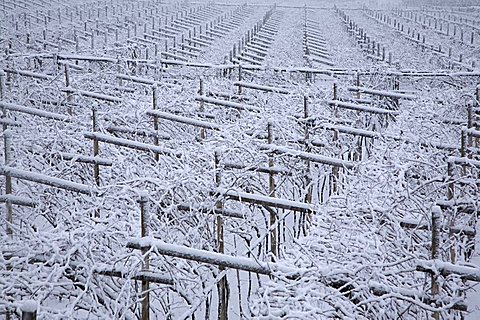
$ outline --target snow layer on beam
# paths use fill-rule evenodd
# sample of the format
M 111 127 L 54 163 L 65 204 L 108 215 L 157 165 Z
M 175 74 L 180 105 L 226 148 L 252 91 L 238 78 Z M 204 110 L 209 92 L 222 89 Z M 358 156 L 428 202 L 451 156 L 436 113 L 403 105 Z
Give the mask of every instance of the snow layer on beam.
M 475 281 L 480 283 L 480 267 L 476 266 L 461 266 L 453 264 L 439 260 L 416 260 L 417 270 L 419 269 L 422 271 L 430 271 L 435 273 L 439 273 L 447 275 L 450 274 L 454 274 L 459 276 L 467 280 Z
M 212 193 L 216 194 L 220 194 L 227 197 L 237 200 L 241 202 L 245 202 L 252 203 L 290 210 L 296 210 L 304 212 L 309 212 L 313 211 L 313 207 L 311 204 L 307 203 L 272 197 L 244 192 L 236 190 L 228 189 L 218 188 L 214 189 Z
M 194 100 L 198 101 L 227 107 L 234 108 L 240 110 L 244 110 L 260 112 L 262 111 L 262 109 L 254 106 L 242 104 L 234 102 L 222 100 L 217 99 L 208 97 L 200 96 L 198 96 L 194 98 L 196 99 Z
M 263 91 L 279 93 L 284 94 L 289 94 L 291 93 L 287 90 L 283 88 L 273 87 L 260 85 L 252 83 L 242 82 L 243 81 L 238 81 L 233 83 L 234 86 L 240 86 L 245 88 L 249 88 Z
M 173 155 L 179 157 L 183 154 L 175 150 L 154 145 L 150 144 L 143 143 L 135 141 L 111 136 L 100 133 L 87 132 L 83 134 L 86 138 L 93 139 L 103 142 L 116 145 L 130 148 L 145 151 L 149 151 L 161 154 Z
M 65 88 L 61 90 L 68 93 L 79 94 L 77 95 L 89 97 L 101 100 L 113 102 L 122 102 L 122 99 L 117 97 L 88 91 L 76 89 L 69 88 Z
M 219 131 L 221 130 L 221 128 L 218 124 L 212 123 L 205 121 L 194 119 L 165 112 L 163 112 L 155 110 L 147 110 L 147 114 L 152 116 L 156 116 L 160 118 L 172 121 L 204 128 L 211 129 Z
M 413 100 L 417 98 L 416 96 L 412 95 L 404 94 L 395 92 L 387 91 L 376 90 L 363 87 L 360 87 L 355 86 L 346 88 L 350 91 L 357 91 L 363 93 L 387 97 L 391 98 L 400 99 Z
M 334 166 L 339 167 L 344 167 L 350 169 L 354 167 L 354 163 L 340 159 L 332 158 L 311 153 L 297 150 L 286 147 L 269 144 L 262 144 L 259 149 L 263 150 L 280 153 L 286 154 L 315 162 Z
M 458 157 L 450 156 L 452 157 L 448 157 L 447 162 L 450 163 L 460 165 L 469 165 L 475 167 L 480 168 L 480 161 L 467 158 L 468 157 Z
M 127 248 L 140 249 L 146 249 L 153 248 L 154 252 L 158 252 L 159 254 L 179 258 L 205 263 L 241 270 L 253 272 L 261 274 L 269 275 L 276 271 L 287 273 L 289 273 L 291 277 L 294 274 L 300 274 L 301 270 L 294 269 L 285 267 L 275 263 L 264 262 L 248 258 L 235 256 L 202 250 L 171 244 L 149 237 L 146 237 L 138 239 L 130 239 L 127 244 Z
M 58 120 L 68 120 L 69 118 L 68 116 L 51 112 L 46 111 L 17 104 L 0 101 L 0 107 L 3 108 L 13 111 L 24 113 L 41 117 Z
M 388 110 L 369 106 L 356 104 L 337 100 L 328 100 L 327 103 L 332 106 L 337 106 L 343 108 L 352 110 L 370 112 L 368 113 L 387 114 L 396 115 L 399 113 L 396 111 Z
M 4 166 L 0 166 L 0 174 L 4 175 L 8 174 L 13 177 L 19 179 L 26 180 L 58 188 L 81 193 L 88 194 L 93 194 L 97 192 L 97 190 L 89 186 L 73 182 L 58 178 L 45 175 L 38 173 L 28 171 Z

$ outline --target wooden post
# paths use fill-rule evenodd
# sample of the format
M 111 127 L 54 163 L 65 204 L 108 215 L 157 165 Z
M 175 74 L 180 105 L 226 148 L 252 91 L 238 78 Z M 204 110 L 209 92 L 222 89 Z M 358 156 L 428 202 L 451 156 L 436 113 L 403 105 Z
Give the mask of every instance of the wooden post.
M 78 37 L 76 33 L 76 28 L 74 31 L 75 50 L 75 52 L 78 53 L 79 51 L 79 41 Z
M 276 258 L 278 257 L 278 239 L 277 230 L 275 227 L 271 232 L 270 237 L 271 251 L 272 255 Z M 274 174 L 271 171 L 269 174 L 269 197 L 275 197 L 275 191 L 276 187 Z M 273 136 L 273 124 L 269 121 L 267 125 L 267 130 L 268 144 L 272 144 L 274 139 Z M 270 226 L 274 225 L 277 219 L 275 211 L 271 210 L 270 213 Z M 274 163 L 274 159 L 273 154 L 269 154 L 268 159 L 268 166 L 273 168 Z
M 202 96 L 206 95 L 205 94 L 204 89 L 204 81 L 201 77 L 200 82 L 199 95 Z M 200 129 L 199 139 L 201 140 L 205 139 L 206 135 L 205 127 Z M 205 112 L 205 108 L 204 103 L 203 101 L 200 101 L 200 105 L 199 110 L 201 113 Z
M 474 104 L 477 109 L 480 109 L 480 84 L 478 84 L 476 90 L 476 100 Z M 475 146 L 478 148 L 480 148 L 480 138 L 476 137 L 478 138 L 475 138 Z M 473 127 L 473 106 L 472 109 L 470 111 L 470 115 L 471 119 L 470 126 Z M 478 116 L 475 116 L 475 121 L 479 121 Z
M 218 320 L 227 320 L 228 316 L 228 288 L 227 279 L 225 275 L 218 283 L 218 294 L 219 298 L 218 313 Z M 216 217 L 216 225 L 218 248 L 218 252 L 223 254 L 225 250 L 224 249 L 224 233 L 223 218 L 219 213 Z M 214 157 L 215 183 L 216 187 L 220 187 L 221 183 L 221 169 L 219 165 L 220 162 L 219 157 L 219 153 L 215 150 Z M 220 201 L 216 201 L 216 208 L 220 210 L 223 209 L 223 203 Z M 224 267 L 219 267 L 220 272 L 224 271 Z
M 64 67 L 65 83 L 66 88 L 67 87 L 70 87 L 70 84 L 69 71 L 68 67 L 65 63 Z M 70 93 L 66 92 L 67 97 L 67 111 L 69 115 L 73 115 L 71 103 L 72 98 Z
M 100 169 L 99 171 L 100 166 L 97 161 L 94 164 L 94 180 L 96 187 L 100 186 Z M 97 132 L 97 119 L 96 106 L 92 106 L 92 128 L 93 132 Z M 94 157 L 99 155 L 99 142 L 98 140 L 94 138 L 93 141 L 93 155 Z M 100 217 L 100 211 L 97 207 L 97 209 L 95 209 L 95 217 Z
M 4 160 L 5 166 L 9 165 L 11 161 L 11 134 L 8 130 L 8 126 L 5 124 L 3 124 L 4 148 Z M 12 231 L 11 226 L 13 222 L 13 211 L 11 202 L 7 201 L 5 202 L 6 212 L 6 219 L 7 223 L 6 230 L 7 235 L 12 235 Z M 0 100 L 5 97 L 5 75 L 4 71 L 0 68 Z M 5 193 L 8 195 L 12 193 L 12 179 L 8 171 L 5 175 Z M 8 111 L 4 107 L 2 117 L 4 119 L 8 118 Z
M 47 32 L 45 28 L 43 31 L 42 29 L 43 43 L 43 49 L 46 50 L 47 46 L 46 39 L 47 41 Z
M 454 191 L 453 172 L 453 165 L 451 162 L 447 162 L 447 174 L 448 178 L 447 195 L 447 200 L 452 200 L 454 196 Z
M 153 116 L 154 134 L 155 132 L 154 139 L 154 143 L 157 147 L 159 145 L 158 132 L 158 116 L 154 114 Z M 152 87 L 152 107 L 153 111 L 158 109 L 157 102 L 157 85 L 155 82 Z M 155 153 L 155 159 L 158 163 L 160 157 L 159 153 Z
M 3 99 L 5 96 L 5 77 L 6 75 L 4 71 L 0 67 L 0 99 Z
M 310 139 L 310 125 L 308 121 L 309 115 L 309 109 L 308 96 L 304 95 L 303 104 L 304 132 L 305 148 L 305 152 L 311 152 Z M 306 169 L 305 172 L 305 189 L 306 187 L 305 202 L 310 204 L 312 201 L 312 192 L 313 194 L 311 183 L 312 183 L 310 166 L 311 166 L 310 160 L 305 160 Z M 305 214 L 305 218 L 303 219 L 303 223 L 302 228 L 305 235 L 307 228 L 306 224 L 311 221 L 311 214 Z M 334 83 L 334 96 L 336 96 L 336 83 Z
M 461 140 L 460 155 L 461 157 L 465 157 L 467 153 L 468 144 L 467 139 L 467 131 L 462 128 L 461 133 Z M 466 166 L 464 165 L 462 165 L 462 175 L 466 175 Z
M 441 238 L 440 234 L 441 228 L 441 216 L 442 212 L 440 206 L 434 206 L 432 209 L 432 224 L 431 253 L 431 260 L 440 259 L 440 244 Z M 440 293 L 440 288 L 437 282 L 437 275 L 433 274 L 431 276 L 431 290 L 432 298 L 435 299 L 435 296 Z M 438 311 L 433 313 L 433 318 L 438 320 L 440 315 Z
M 5 166 L 9 166 L 12 160 L 11 151 L 11 132 L 6 129 L 8 127 L 5 125 L 3 125 L 4 129 L 3 131 L 4 141 L 4 154 Z M 11 236 L 12 234 L 13 215 L 13 211 L 12 204 L 9 200 L 5 202 L 6 210 L 6 217 L 7 225 L 6 227 L 7 235 Z M 12 194 L 12 178 L 7 171 L 5 174 L 5 193 L 8 195 Z
M 24 320 L 36 320 L 37 318 L 37 313 L 38 305 L 36 301 L 30 300 L 28 300 L 23 302 L 20 309 L 21 309 L 22 314 L 21 319 Z
M 150 315 L 149 281 L 147 280 L 142 280 L 141 287 L 141 320 L 150 320 Z M 147 237 L 149 232 L 148 233 L 149 220 L 148 213 L 146 209 L 146 204 L 148 200 L 147 194 L 142 193 L 138 201 L 140 205 L 141 234 L 141 237 Z M 147 249 L 142 249 L 142 254 L 144 258 L 142 269 L 144 271 L 149 269 L 149 257 Z
M 239 82 L 242 81 L 242 67 L 243 66 L 239 65 L 238 70 L 238 80 Z M 241 94 L 242 92 L 242 87 L 240 84 L 238 87 L 238 94 Z
M 332 169 L 332 179 L 333 177 L 332 186 L 332 192 L 336 192 L 337 190 L 337 186 L 339 175 L 339 168 L 335 165 Z M 333 96 L 334 100 L 338 100 L 337 83 L 333 83 Z M 335 148 L 337 147 L 338 133 L 335 129 L 333 135 L 333 143 Z M 360 85 L 360 77 L 359 73 L 357 73 L 356 82 L 356 86 L 359 87 Z M 336 119 L 338 110 L 337 107 L 334 107 L 334 116 Z M 357 97 L 359 100 L 360 96 L 360 91 L 358 91 L 357 93 Z

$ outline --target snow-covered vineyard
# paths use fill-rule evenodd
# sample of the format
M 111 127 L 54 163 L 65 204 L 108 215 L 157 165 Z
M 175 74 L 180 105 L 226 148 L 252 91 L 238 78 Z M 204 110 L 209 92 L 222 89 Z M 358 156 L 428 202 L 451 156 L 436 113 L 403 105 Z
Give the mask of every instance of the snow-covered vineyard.
M 344 319 L 479 319 L 480 242 L 476 232 L 480 201 L 480 8 L 475 1 L 441 1 L 442 7 L 427 4 L 415 7 L 412 1 L 368 1 L 250 2 L 207 2 L 151 0 L 0 0 L 0 60 L 1 154 L 0 315 L 6 319 Z

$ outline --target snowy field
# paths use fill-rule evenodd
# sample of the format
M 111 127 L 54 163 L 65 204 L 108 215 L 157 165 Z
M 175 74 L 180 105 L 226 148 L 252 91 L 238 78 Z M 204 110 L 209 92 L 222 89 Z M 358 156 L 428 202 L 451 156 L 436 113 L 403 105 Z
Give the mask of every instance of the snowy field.
M 480 6 L 473 1 L 442 2 L 441 7 L 407 1 L 237 1 L 209 2 L 150 0 L 0 0 L 0 100 L 2 133 L 0 176 L 0 316 L 9 320 L 35 313 L 39 319 L 480 319 L 480 239 L 476 234 L 480 200 Z

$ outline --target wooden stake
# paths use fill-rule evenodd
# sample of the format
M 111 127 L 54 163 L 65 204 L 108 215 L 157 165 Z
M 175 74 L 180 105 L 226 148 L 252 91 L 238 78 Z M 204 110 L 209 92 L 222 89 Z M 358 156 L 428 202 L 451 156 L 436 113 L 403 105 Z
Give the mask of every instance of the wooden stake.
M 270 237 L 271 253 L 276 259 L 278 256 L 278 239 L 277 230 L 275 227 L 271 232 Z M 270 171 L 269 176 L 269 197 L 275 197 L 275 191 L 276 187 L 274 173 Z M 267 125 L 267 130 L 268 142 L 269 144 L 273 143 L 273 124 L 269 121 Z M 276 213 L 273 209 L 270 213 L 270 226 L 276 223 L 277 218 Z M 273 168 L 274 164 L 274 159 L 273 154 L 269 154 L 268 161 L 268 166 Z
M 99 170 L 100 166 L 97 161 L 94 165 L 94 181 L 97 187 L 100 186 L 100 174 Z M 92 107 L 92 128 L 93 132 L 97 132 L 97 121 L 96 106 Z M 94 138 L 93 141 L 93 155 L 94 157 L 99 155 L 99 142 L 98 140 Z M 97 207 L 97 209 L 95 209 L 95 216 L 96 218 L 100 217 L 100 211 Z
M 441 239 L 440 235 L 441 223 L 441 208 L 438 206 L 434 206 L 432 209 L 432 227 L 431 250 L 431 260 L 440 259 L 440 243 Z M 440 288 L 437 282 L 437 277 L 434 273 L 431 276 L 431 290 L 432 298 L 435 299 L 435 296 L 440 293 Z M 441 317 L 438 311 L 433 313 L 433 318 L 437 320 Z
M 7 125 L 3 125 L 4 129 L 3 133 L 4 137 L 4 148 L 5 166 L 9 166 L 11 162 L 11 133 L 6 129 Z M 6 215 L 7 225 L 6 227 L 7 235 L 11 236 L 12 234 L 13 215 L 12 203 L 9 201 L 5 201 L 6 209 Z M 7 171 L 5 174 L 5 193 L 8 195 L 12 194 L 12 177 Z M 5 108 L 4 111 L 5 113 Z
M 238 81 L 241 82 L 242 80 L 242 67 L 243 66 L 239 65 L 238 70 Z M 238 94 L 242 94 L 242 86 L 239 85 L 238 88 Z
M 141 301 L 142 299 L 141 308 L 141 320 L 150 320 L 150 310 L 149 287 L 149 280 L 142 280 L 141 287 Z M 139 201 L 140 207 L 141 229 L 141 237 L 147 237 L 149 232 L 148 233 L 149 220 L 148 213 L 145 207 L 148 199 L 146 194 L 141 194 Z M 142 252 L 144 259 L 142 270 L 143 271 L 149 270 L 149 260 L 148 249 L 144 248 Z
M 200 96 L 204 96 L 205 95 L 204 88 L 204 83 L 203 79 L 200 79 L 200 83 L 199 94 Z M 206 135 L 205 127 L 200 129 L 199 139 L 201 140 L 205 139 Z M 203 102 L 201 99 L 199 109 L 200 113 L 206 112 L 205 111 L 204 100 Z
M 360 75 L 357 71 L 356 76 L 355 86 L 360 87 Z M 359 99 L 360 99 L 360 91 L 357 91 L 357 93 L 356 98 Z
M 332 185 L 332 189 L 330 193 L 335 193 L 337 190 L 337 186 L 339 175 L 339 168 L 335 166 L 332 169 L 332 179 L 333 177 Z M 338 131 L 335 130 L 333 133 L 333 143 L 335 147 L 338 147 Z M 333 95 L 335 100 L 337 100 L 338 96 L 337 83 L 333 83 Z M 356 83 L 358 86 L 360 83 L 360 77 L 358 73 L 357 72 Z M 334 108 L 334 118 L 338 117 L 337 113 L 338 111 L 336 105 Z M 360 98 L 360 94 L 361 93 L 357 92 L 357 98 Z
M 447 172 L 448 178 L 447 195 L 447 200 L 452 200 L 454 196 L 454 191 L 453 172 L 453 163 L 449 162 L 447 162 Z
M 24 320 L 36 320 L 37 318 L 37 309 L 38 307 L 37 302 L 33 301 L 24 301 L 20 308 L 22 312 L 21 319 Z M 10 316 L 11 315 L 7 313 L 7 320 Z
M 308 123 L 309 113 L 309 109 L 308 96 L 305 95 L 303 98 L 303 104 L 304 132 L 305 148 L 305 152 L 311 152 L 310 139 L 310 124 Z M 311 164 L 310 160 L 306 159 L 305 162 L 306 169 L 305 172 L 305 192 L 306 190 L 305 199 L 305 203 L 312 203 L 312 194 L 313 192 L 311 184 L 312 183 L 311 176 L 311 170 L 310 168 Z M 305 235 L 307 230 L 307 225 L 311 220 L 311 213 L 301 213 L 304 217 L 303 220 L 302 229 Z M 336 96 L 336 82 L 334 85 L 334 96 Z
M 71 103 L 72 101 L 72 97 L 70 93 L 68 92 L 66 92 L 67 97 L 67 111 L 70 116 L 73 115 Z M 70 87 L 70 82 L 68 65 L 65 64 L 64 67 L 65 81 L 65 85 L 66 87 Z
M 475 105 L 477 109 L 480 109 L 480 84 L 478 84 L 476 90 L 476 101 L 474 105 Z M 470 127 L 473 127 L 473 106 L 469 111 L 470 123 L 469 122 Z M 475 140 L 475 146 L 478 148 L 480 148 L 480 138 L 477 137 Z M 478 116 L 475 116 L 476 119 L 474 120 L 478 121 L 480 120 Z
M 9 127 L 5 124 L 3 124 L 4 148 L 4 160 L 5 166 L 9 166 L 11 159 L 11 134 L 7 131 Z M 13 222 L 13 212 L 12 205 L 10 201 L 5 201 L 6 211 L 6 219 L 7 223 L 6 230 L 7 235 L 12 236 L 12 231 L 11 226 Z M 0 101 L 5 97 L 5 75 L 4 71 L 0 68 Z M 5 173 L 5 192 L 7 195 L 12 193 L 12 179 L 9 173 Z M 2 117 L 4 119 L 8 118 L 8 111 L 4 107 Z
M 228 316 L 228 288 L 227 279 L 225 275 L 218 283 L 218 294 L 219 298 L 218 313 L 218 320 L 227 320 Z M 218 248 L 218 252 L 223 254 L 225 250 L 224 245 L 224 232 L 223 219 L 221 215 L 217 215 L 216 220 L 216 225 Z M 215 181 L 216 188 L 220 187 L 221 183 L 221 172 L 219 166 L 220 161 L 218 152 L 214 152 L 214 157 Z M 216 209 L 223 209 L 223 203 L 220 201 L 216 201 Z M 225 268 L 219 265 L 219 271 L 221 272 L 225 270 Z
M 153 111 L 158 109 L 157 102 L 157 85 L 155 82 L 152 87 L 152 107 Z M 154 114 L 153 113 L 153 118 L 154 130 L 156 134 L 154 136 L 154 145 L 158 146 L 159 145 L 159 141 L 157 133 L 158 133 L 158 116 Z M 160 157 L 159 153 L 155 153 L 155 159 L 158 163 Z

